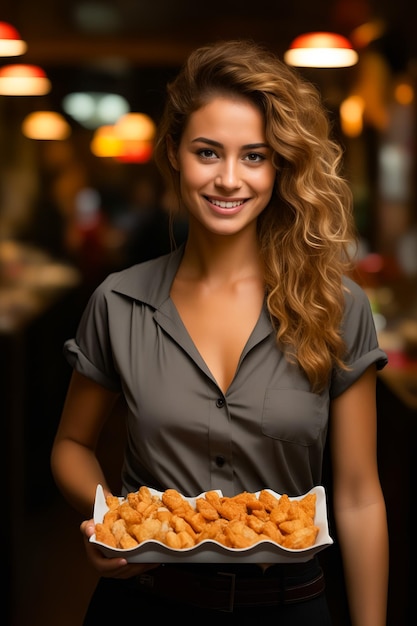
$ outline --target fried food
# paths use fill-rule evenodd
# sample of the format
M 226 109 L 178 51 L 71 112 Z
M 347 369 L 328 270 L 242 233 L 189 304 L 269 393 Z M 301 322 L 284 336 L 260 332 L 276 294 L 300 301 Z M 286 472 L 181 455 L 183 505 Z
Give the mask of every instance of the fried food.
M 142 487 L 136 492 L 127 494 L 126 498 L 106 497 L 109 510 L 104 515 L 102 523 L 96 524 L 96 540 L 113 548 L 131 549 L 148 540 L 158 541 L 175 550 L 189 549 L 206 540 L 215 541 L 231 549 L 246 549 L 265 539 L 289 549 L 302 550 L 314 545 L 320 528 L 315 525 L 316 503 L 316 493 L 310 493 L 298 500 L 289 498 L 287 494 L 277 496 L 265 489 L 258 494 L 243 492 L 231 497 L 222 496 L 216 491 L 209 491 L 195 499 L 195 506 L 175 489 L 168 489 L 158 495 L 153 495 L 147 487 Z

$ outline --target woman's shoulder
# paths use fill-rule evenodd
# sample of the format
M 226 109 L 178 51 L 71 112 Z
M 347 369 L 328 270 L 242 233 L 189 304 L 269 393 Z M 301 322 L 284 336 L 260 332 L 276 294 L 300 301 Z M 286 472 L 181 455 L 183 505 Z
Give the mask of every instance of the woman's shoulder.
M 357 282 L 352 278 L 348 276 L 343 276 L 342 281 L 344 292 L 345 302 L 346 306 L 351 305 L 369 302 L 368 296 L 364 288 Z
M 168 254 L 136 264 L 113 273 L 109 274 L 98 287 L 96 291 L 102 294 L 110 295 L 112 293 L 116 293 L 155 304 L 166 298 L 169 293 L 171 285 L 179 264 L 182 254 L 182 249 L 179 248 Z

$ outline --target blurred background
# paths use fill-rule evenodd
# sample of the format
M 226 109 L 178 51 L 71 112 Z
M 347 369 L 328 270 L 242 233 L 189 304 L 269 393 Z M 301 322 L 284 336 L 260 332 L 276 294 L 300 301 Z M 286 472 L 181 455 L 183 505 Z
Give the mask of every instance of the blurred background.
M 18 626 L 78 626 L 96 578 L 84 561 L 78 526 L 81 519 L 62 501 L 49 472 L 49 454 L 70 373 L 62 355 L 62 343 L 75 332 L 79 317 L 93 288 L 110 272 L 170 250 L 169 213 L 174 211 L 174 234 L 177 244 L 184 240 L 188 228 L 152 162 L 152 138 L 163 106 L 165 86 L 194 47 L 220 39 L 247 37 L 263 43 L 284 60 L 300 35 L 328 31 L 346 37 L 357 58 L 352 66 L 333 67 L 299 65 L 297 70 L 320 89 L 336 134 L 345 151 L 344 171 L 351 185 L 360 240 L 355 277 L 369 294 L 380 342 L 389 355 L 390 364 L 378 377 L 380 474 L 387 502 L 391 541 L 391 571 L 388 625 L 401 626 L 411 623 L 410 565 L 415 555 L 409 499 L 415 487 L 417 388 L 417 237 L 416 160 L 417 10 L 414 0 L 257 0 L 213 0 L 205 5 L 184 0 L 0 0 L 0 409 L 6 433 L 3 469 L 6 480 L 8 601 L 9 623 Z M 324 564 L 332 573 L 328 593 L 337 626 L 348 624 L 337 545 L 323 555 Z M 116 491 L 118 487 L 118 466 L 124 433 L 116 416 L 110 423 L 99 447 Z M 4 43 L 23 41 L 9 57 Z M 30 72 L 30 87 L 22 80 Z

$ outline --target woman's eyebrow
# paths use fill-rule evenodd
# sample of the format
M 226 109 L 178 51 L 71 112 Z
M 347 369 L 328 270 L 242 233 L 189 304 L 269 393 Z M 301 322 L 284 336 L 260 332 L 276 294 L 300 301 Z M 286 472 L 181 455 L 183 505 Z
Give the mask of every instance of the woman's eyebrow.
M 205 143 L 214 147 L 223 148 L 223 144 L 217 141 L 213 140 L 203 137 L 198 137 L 193 139 L 191 143 Z M 240 147 L 245 150 L 257 149 L 264 148 L 269 148 L 269 144 L 262 142 L 256 142 L 258 143 L 247 144 Z

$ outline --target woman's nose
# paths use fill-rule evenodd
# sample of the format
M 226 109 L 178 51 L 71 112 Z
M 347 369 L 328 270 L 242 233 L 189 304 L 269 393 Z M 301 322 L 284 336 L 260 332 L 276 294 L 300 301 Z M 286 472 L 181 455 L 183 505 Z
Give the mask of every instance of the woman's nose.
M 215 179 L 215 184 L 220 187 L 227 189 L 235 189 L 240 187 L 241 183 L 238 164 L 231 162 L 223 163 L 219 170 Z

